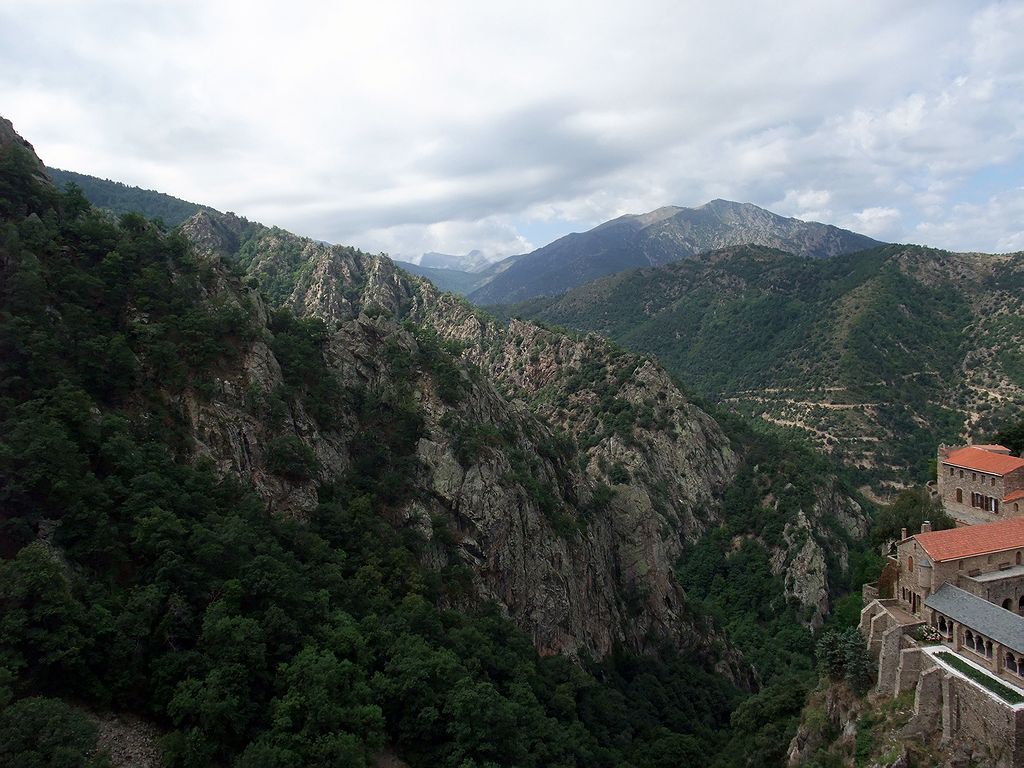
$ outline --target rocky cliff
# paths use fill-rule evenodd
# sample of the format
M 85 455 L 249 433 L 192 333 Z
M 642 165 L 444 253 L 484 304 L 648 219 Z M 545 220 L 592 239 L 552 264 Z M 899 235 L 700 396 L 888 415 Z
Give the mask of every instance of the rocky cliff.
M 603 655 L 619 640 L 640 649 L 654 637 L 667 635 L 683 642 L 696 636 L 672 572 L 683 546 L 722 521 L 721 495 L 733 478 L 739 459 L 717 422 L 685 397 L 662 368 L 650 359 L 624 352 L 595 335 L 576 337 L 529 322 L 497 323 L 462 300 L 396 268 L 388 259 L 321 243 L 227 217 L 199 213 L 182 230 L 205 256 L 243 267 L 273 301 L 301 316 L 321 318 L 332 330 L 332 366 L 345 387 L 364 387 L 396 376 L 384 350 L 390 345 L 413 357 L 425 337 L 439 341 L 453 355 L 468 393 L 456 406 L 444 401 L 428 372 L 420 371 L 413 387 L 429 433 L 416 446 L 422 471 L 416 483 L 425 493 L 396 515 L 401 522 L 442 517 L 456 535 L 460 558 L 476 576 L 477 594 L 503 603 L 546 652 L 586 650 Z M 786 593 L 804 605 L 808 623 L 819 626 L 829 608 L 829 569 L 824 548 L 834 550 L 833 567 L 845 568 L 846 544 L 828 533 L 835 521 L 855 540 L 866 530 L 866 515 L 833 485 L 819 489 L 817 500 L 787 526 L 786 545 L 774 549 L 773 568 L 785 577 Z M 321 431 L 299 410 L 294 413 L 296 434 L 309 442 L 328 475 L 344 467 L 343 437 Z M 244 468 L 271 503 L 301 507 L 312 502 L 313 480 L 291 493 L 258 469 Z M 266 392 L 277 386 L 270 363 L 263 366 L 271 379 L 250 385 Z M 228 440 L 232 457 L 241 450 Z
M 503 604 L 545 653 L 587 651 L 601 657 L 620 642 L 640 650 L 668 636 L 680 644 L 708 645 L 687 613 L 685 598 L 671 574 L 682 537 L 692 536 L 717 515 L 715 502 L 736 460 L 715 421 L 688 402 L 654 363 L 616 351 L 595 337 L 576 341 L 528 323 L 504 329 L 476 315 L 467 306 L 400 272 L 386 259 L 309 241 L 233 218 L 200 213 L 182 227 L 202 257 L 215 265 L 247 256 L 252 275 L 273 285 L 286 257 L 295 284 L 280 303 L 301 315 L 323 319 L 330 329 L 325 360 L 343 392 L 392 390 L 396 381 L 408 384 L 423 425 L 416 447 L 415 494 L 393 511 L 395 523 L 420 530 L 425 536 L 449 536 L 473 580 L 475 596 Z M 199 450 L 250 481 L 272 508 L 299 516 L 316 504 L 316 487 L 345 471 L 352 463 L 353 437 L 362 426 L 350 411 L 330 427 L 316 421 L 298 401 L 290 403 L 282 422 L 272 427 L 256 402 L 266 402 L 286 386 L 280 366 L 266 343 L 258 339 L 246 350 L 239 368 L 218 381 L 216 395 L 204 403 L 198 396 L 185 402 Z M 317 474 L 306 478 L 284 477 L 268 468 L 266 445 L 282 430 L 308 446 L 316 458 Z M 619 414 L 645 409 L 644 425 L 631 415 L 612 429 L 602 422 L 603 398 L 611 398 Z M 249 290 L 258 317 L 265 318 L 271 310 Z M 577 456 L 578 442 L 589 443 Z

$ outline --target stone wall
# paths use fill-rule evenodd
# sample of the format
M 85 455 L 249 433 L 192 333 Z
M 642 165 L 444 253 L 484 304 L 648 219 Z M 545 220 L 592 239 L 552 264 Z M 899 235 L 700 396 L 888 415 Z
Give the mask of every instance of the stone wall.
M 878 693 L 892 696 L 915 689 L 914 715 L 902 732 L 902 736 L 926 739 L 934 735 L 941 735 L 943 744 L 950 749 L 962 748 L 997 768 L 1024 768 L 1024 708 L 1016 708 L 993 697 L 971 682 L 949 672 L 902 633 L 902 627 L 894 627 L 885 631 L 880 645 Z

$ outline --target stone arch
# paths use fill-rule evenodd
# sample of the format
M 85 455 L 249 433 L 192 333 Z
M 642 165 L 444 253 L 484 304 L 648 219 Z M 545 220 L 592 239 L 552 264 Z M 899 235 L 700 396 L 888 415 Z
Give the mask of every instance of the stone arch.
M 965 633 L 964 638 L 964 645 L 969 648 L 975 649 L 975 644 L 974 635 L 972 631 L 968 629 Z
M 1002 601 L 1001 607 L 1007 610 L 1013 611 L 1012 598 L 1007 598 Z

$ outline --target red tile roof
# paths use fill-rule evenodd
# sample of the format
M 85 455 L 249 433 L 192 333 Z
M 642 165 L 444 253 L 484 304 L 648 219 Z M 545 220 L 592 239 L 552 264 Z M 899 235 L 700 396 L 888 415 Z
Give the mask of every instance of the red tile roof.
M 974 525 L 946 530 L 915 534 L 913 538 L 920 544 L 934 561 L 938 562 L 1013 549 L 1024 549 L 1024 516 L 991 523 Z
M 968 446 L 951 452 L 946 458 L 942 459 L 943 463 L 949 464 L 967 469 L 985 472 L 990 474 L 1003 475 L 1007 473 L 1024 467 L 1024 459 L 1007 455 L 995 453 L 973 446 Z
M 1010 493 L 1004 498 L 1003 502 L 1010 502 L 1019 500 L 1024 499 L 1024 490 L 1018 490 Z
M 990 451 L 1009 453 L 1009 449 L 1005 446 L 996 444 L 974 444 L 972 447 Z

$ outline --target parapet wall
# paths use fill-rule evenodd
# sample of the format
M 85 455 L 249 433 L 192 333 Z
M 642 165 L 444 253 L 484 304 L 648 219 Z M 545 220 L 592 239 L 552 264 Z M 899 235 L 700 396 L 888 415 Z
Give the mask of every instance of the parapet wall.
M 1016 708 L 996 698 L 970 681 L 948 671 L 907 634 L 915 625 L 901 625 L 886 611 L 886 601 L 875 600 L 862 610 L 860 628 L 874 657 L 878 660 L 878 676 L 876 692 L 892 696 L 915 689 L 914 715 L 901 735 L 926 739 L 939 734 L 943 743 L 953 748 L 963 747 L 995 768 L 1024 768 L 1024 708 Z

